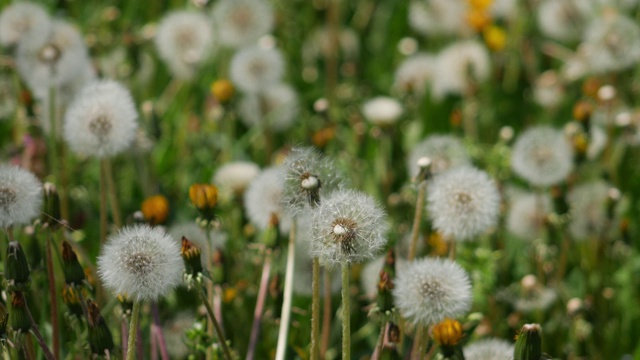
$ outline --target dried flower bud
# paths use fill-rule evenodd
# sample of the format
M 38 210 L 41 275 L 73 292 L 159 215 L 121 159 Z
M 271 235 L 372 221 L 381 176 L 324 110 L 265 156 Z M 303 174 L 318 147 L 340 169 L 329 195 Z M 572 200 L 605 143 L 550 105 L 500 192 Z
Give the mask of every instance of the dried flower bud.
M 183 235 L 182 239 L 181 254 L 185 265 L 185 269 L 186 273 L 195 276 L 199 273 L 202 273 L 203 271 L 201 260 L 201 250 L 185 237 Z
M 77 291 L 85 291 L 83 290 L 78 290 L 73 286 L 68 285 L 64 284 L 62 291 L 62 300 L 66 305 L 68 309 L 70 314 L 74 315 L 80 318 L 83 316 L 83 311 L 82 307 L 80 303 L 80 297 Z
M 5 278 L 8 282 L 10 286 L 14 286 L 18 287 L 27 283 L 29 279 L 30 272 L 26 257 L 23 249 L 19 242 L 13 241 L 9 243 L 7 250 L 5 274 Z
M 593 112 L 593 106 L 588 102 L 583 100 L 576 103 L 573 108 L 573 118 L 583 124 L 588 124 L 589 121 Z
M 81 284 L 86 278 L 84 271 L 82 267 L 79 262 L 76 254 L 68 242 L 63 241 L 62 245 L 63 249 L 62 250 L 63 270 L 66 284 Z
M 28 332 L 31 328 L 31 323 L 25 299 L 23 293 L 20 291 L 12 292 L 10 311 L 10 316 L 9 316 L 11 328 L 15 331 Z
M 96 303 L 89 299 L 87 300 L 88 316 L 88 339 L 92 354 L 101 355 L 105 354 L 107 352 L 112 352 L 114 345 L 111 333 L 104 319 L 100 314 L 100 311 Z
M 59 226 L 61 217 L 60 212 L 60 202 L 58 194 L 54 184 L 46 182 L 43 186 L 43 193 L 44 197 L 42 214 L 40 219 L 43 225 L 54 229 Z
M 149 222 L 152 225 L 156 225 L 161 224 L 165 222 L 168 216 L 169 212 L 169 203 L 166 197 L 162 195 L 155 195 L 144 200 L 141 206 L 141 210 L 145 220 Z
M 234 86 L 230 81 L 225 79 L 221 79 L 216 81 L 212 83 L 211 88 L 211 92 L 218 102 L 222 103 L 226 103 L 231 100 L 235 92 Z
M 212 219 L 214 215 L 213 211 L 217 205 L 218 195 L 218 190 L 216 186 L 211 184 L 193 184 L 189 189 L 189 197 L 194 206 L 201 212 L 204 217 L 208 219 Z
M 542 355 L 541 344 L 542 341 L 541 336 L 541 328 L 539 324 L 525 324 L 520 330 L 516 341 L 514 355 L 514 360 L 540 360 Z

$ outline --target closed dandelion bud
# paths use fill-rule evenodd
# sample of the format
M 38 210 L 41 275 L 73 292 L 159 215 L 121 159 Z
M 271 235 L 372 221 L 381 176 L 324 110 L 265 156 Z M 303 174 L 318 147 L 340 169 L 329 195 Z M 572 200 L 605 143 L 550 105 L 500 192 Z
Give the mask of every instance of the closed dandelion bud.
M 516 341 L 514 355 L 514 360 L 540 360 L 542 355 L 541 344 L 542 341 L 541 336 L 541 328 L 539 324 L 525 324 L 520 330 Z
M 229 80 L 225 79 L 221 79 L 216 81 L 212 83 L 211 88 L 211 92 L 217 101 L 221 103 L 226 103 L 231 100 L 235 92 L 233 85 Z
M 435 341 L 439 344 L 443 356 L 448 359 L 458 359 L 463 360 L 464 358 L 461 348 L 458 345 L 463 335 L 463 331 L 462 326 L 459 321 L 447 318 L 443 321 L 435 325 L 432 330 L 432 335 Z
M 590 119 L 593 112 L 593 106 L 588 102 L 583 100 L 576 103 L 573 108 L 573 118 L 579 122 L 585 125 L 585 128 L 587 128 Z
M 123 315 L 126 316 L 130 316 L 132 312 L 133 306 L 133 302 L 128 298 L 127 294 L 118 294 L 116 297 L 121 307 Z
M 9 282 L 9 286 L 19 286 L 28 282 L 30 274 L 30 272 L 26 257 L 23 249 L 19 242 L 13 241 L 8 244 L 7 252 L 5 274 L 5 279 Z
M 66 284 L 75 284 L 80 285 L 86 278 L 84 271 L 82 267 L 79 262 L 76 254 L 68 242 L 63 241 L 62 245 L 63 247 L 62 251 L 63 269 Z
M 156 225 L 161 224 L 165 222 L 168 216 L 169 212 L 169 203 L 166 197 L 162 195 L 155 195 L 144 200 L 141 206 L 141 210 L 145 220 L 152 225 Z
M 213 210 L 214 210 L 217 204 L 218 198 L 218 190 L 216 186 L 211 184 L 193 184 L 189 189 L 189 197 L 192 203 L 201 213 L 206 219 L 211 220 L 214 216 Z
M 185 237 L 183 235 L 182 239 L 181 254 L 185 265 L 185 269 L 186 273 L 195 276 L 199 273 L 203 273 L 201 258 L 201 250 Z
M 61 217 L 60 212 L 60 202 L 58 194 L 55 186 L 51 183 L 45 183 L 43 186 L 43 193 L 44 197 L 42 214 L 41 219 L 42 224 L 48 227 L 53 228 L 57 228 L 59 225 L 59 221 Z
M 380 272 L 379 276 L 377 304 L 379 309 L 383 312 L 390 311 L 393 307 L 393 298 L 392 291 L 394 287 L 393 279 L 395 276 L 395 264 L 396 264 L 394 251 L 390 249 L 385 258 L 385 262 L 383 268 Z
M 89 299 L 87 300 L 88 316 L 88 340 L 92 354 L 99 355 L 103 355 L 108 351 L 110 354 L 114 348 L 113 338 L 109 329 L 104 319 L 100 314 L 100 311 L 96 303 Z
M 22 331 L 23 333 L 29 331 L 31 328 L 31 322 L 29 316 L 25 298 L 21 291 L 12 292 L 10 311 L 9 310 L 10 316 L 9 316 L 11 328 L 15 331 Z
M 78 317 L 83 317 L 83 311 L 82 307 L 80 303 L 80 299 L 78 291 L 83 291 L 77 289 L 72 286 L 64 284 L 62 291 L 62 300 L 66 305 L 69 311 L 69 313 Z

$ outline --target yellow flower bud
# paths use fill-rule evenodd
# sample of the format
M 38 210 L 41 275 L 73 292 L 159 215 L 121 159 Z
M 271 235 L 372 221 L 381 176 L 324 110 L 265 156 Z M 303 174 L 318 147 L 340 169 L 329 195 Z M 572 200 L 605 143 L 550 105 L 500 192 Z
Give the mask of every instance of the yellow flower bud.
M 461 339 L 463 335 L 462 326 L 460 322 L 456 320 L 449 319 L 445 319 L 445 320 L 434 326 L 432 331 L 434 340 L 441 346 L 453 346 L 457 344 Z
M 484 10 L 489 8 L 492 4 L 494 0 L 467 0 L 471 8 L 476 9 L 480 9 Z
M 189 190 L 189 195 L 190 199 L 194 206 L 200 210 L 204 210 L 213 209 L 217 204 L 218 194 L 218 190 L 216 186 L 211 184 L 193 184 Z
M 480 9 L 472 9 L 467 12 L 466 17 L 467 22 L 470 27 L 477 31 L 481 31 L 485 28 L 491 23 L 491 19 L 488 12 L 484 10 Z
M 167 199 L 162 195 L 155 195 L 144 200 L 141 206 L 141 210 L 144 216 L 144 219 L 153 225 L 161 224 L 165 222 L 168 216 L 169 212 L 169 204 Z
M 492 25 L 487 27 L 484 31 L 483 34 L 485 42 L 490 49 L 494 51 L 499 51 L 505 48 L 506 42 L 506 32 L 500 27 Z
M 221 79 L 216 81 L 212 83 L 211 88 L 211 92 L 214 97 L 221 103 L 225 103 L 229 101 L 233 97 L 235 90 L 233 84 L 229 81 L 225 79 Z

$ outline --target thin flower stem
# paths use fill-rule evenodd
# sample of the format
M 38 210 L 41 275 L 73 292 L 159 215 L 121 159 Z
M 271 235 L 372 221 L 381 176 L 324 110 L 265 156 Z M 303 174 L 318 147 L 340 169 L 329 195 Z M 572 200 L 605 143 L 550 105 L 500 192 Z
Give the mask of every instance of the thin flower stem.
M 122 218 L 120 210 L 116 187 L 114 179 L 113 174 L 111 163 L 109 159 L 103 159 L 104 164 L 105 168 L 105 173 L 110 201 L 113 220 L 115 225 L 118 229 L 122 227 Z
M 379 360 L 381 355 L 387 325 L 386 323 L 381 326 L 381 327 L 379 336 L 376 345 L 374 352 L 371 357 L 371 360 Z
M 311 339 L 310 360 L 317 360 L 319 354 L 318 350 L 320 311 L 320 288 L 319 284 L 320 280 L 320 266 L 318 257 L 314 257 L 312 265 L 312 298 Z
M 422 180 L 419 185 L 414 218 L 411 234 L 411 239 L 408 257 L 408 260 L 411 261 L 415 258 L 420 230 L 420 224 L 421 224 L 424 207 L 425 196 L 426 190 L 426 182 Z
M 348 263 L 343 263 L 342 266 L 342 330 L 342 360 L 351 360 L 351 345 L 350 322 L 350 293 L 349 284 L 350 268 Z
M 292 304 L 292 293 L 295 258 L 295 221 L 290 229 L 287 259 L 286 266 L 284 290 L 284 297 L 281 315 L 276 354 L 276 360 L 285 360 L 286 346 L 288 342 L 288 335 Z
M 100 162 L 100 244 L 104 244 L 106 242 L 107 226 L 107 183 L 106 179 L 107 173 L 107 168 L 106 159 L 102 159 Z
M 324 359 L 327 350 L 329 345 L 331 326 L 332 314 L 333 316 L 332 307 L 332 303 L 331 272 L 325 268 L 323 272 L 324 280 L 323 312 L 322 333 L 322 340 L 320 350 L 320 359 Z
M 25 303 L 25 309 L 30 321 L 31 325 L 31 332 L 35 336 L 38 343 L 43 352 L 44 357 L 48 360 L 54 360 L 56 359 L 48 346 L 45 341 L 41 333 L 40 332 L 37 324 L 33 318 L 29 308 Z M 31 341 L 29 341 L 31 344 L 32 345 Z
M 456 242 L 455 238 L 451 237 L 449 240 L 449 259 L 451 260 L 455 260 L 456 254 Z
M 222 330 L 214 314 L 212 307 L 208 301 L 201 284 L 197 280 L 196 282 L 197 290 L 200 297 L 214 326 L 215 331 L 218 338 L 218 341 L 221 346 L 226 360 L 232 360 L 232 356 L 222 332 Z
M 162 329 L 158 306 L 157 302 L 154 301 L 151 308 L 152 310 L 153 321 L 156 329 L 156 337 L 158 342 L 157 344 L 160 351 L 160 355 L 163 360 L 168 360 L 169 358 L 166 342 L 164 336 Z
M 255 309 L 250 338 L 249 346 L 246 358 L 248 360 L 252 360 L 255 355 L 255 350 L 257 345 L 260 332 L 260 328 L 266 297 L 271 267 L 272 255 L 271 251 L 268 249 L 265 254 L 265 256 L 262 273 L 258 295 Z
M 121 332 L 122 352 L 122 358 L 125 359 L 128 352 L 127 340 L 128 338 L 128 329 L 125 317 L 122 317 L 121 322 Z
M 56 358 L 60 355 L 60 340 L 58 316 L 58 309 L 56 292 L 54 268 L 53 267 L 52 245 L 53 237 L 53 229 L 49 228 L 47 232 L 48 234 L 46 244 L 47 271 L 49 286 L 49 293 L 51 301 L 51 319 L 53 343 L 53 353 Z
M 423 350 L 424 327 L 420 326 L 418 326 L 415 335 L 413 345 L 411 351 L 411 359 L 414 360 L 421 360 L 424 349 Z
M 136 356 L 136 341 L 137 335 L 136 337 L 137 332 L 139 317 L 140 308 L 141 302 L 136 300 L 134 300 L 131 318 L 130 321 L 128 341 L 127 350 L 127 355 L 126 360 L 134 360 Z

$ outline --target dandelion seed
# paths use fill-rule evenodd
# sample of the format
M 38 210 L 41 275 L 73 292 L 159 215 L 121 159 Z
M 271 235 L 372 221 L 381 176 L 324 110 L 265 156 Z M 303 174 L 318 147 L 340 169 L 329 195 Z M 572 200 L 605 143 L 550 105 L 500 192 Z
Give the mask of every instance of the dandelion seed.
M 433 55 L 425 53 L 418 53 L 406 59 L 400 64 L 396 70 L 394 78 L 394 83 L 393 87 L 403 93 L 416 93 L 419 97 L 423 95 L 427 87 L 433 79 L 436 64 L 436 60 Z
M 274 21 L 273 10 L 269 2 L 260 0 L 221 0 L 216 3 L 212 12 L 214 23 L 218 31 L 221 43 L 226 46 L 237 47 L 249 44 L 254 42 L 272 30 Z
M 565 137 L 562 131 L 556 130 L 547 126 L 541 125 L 527 130 L 518 137 L 513 147 L 511 162 L 511 166 L 514 172 L 526 180 L 533 185 L 546 187 L 557 184 L 565 179 L 573 169 L 573 149 Z
M 31 37 L 37 38 L 42 36 L 50 31 L 52 23 L 47 13 L 40 5 L 30 2 L 25 1 L 23 2 L 16 2 L 4 9 L 0 15 L 0 45 L 9 46 L 18 44 L 22 39 Z
M 500 195 L 494 181 L 483 171 L 467 166 L 449 170 L 435 177 L 429 188 L 427 200 L 427 207 L 429 215 L 432 219 L 434 228 L 441 232 L 444 236 L 451 237 L 458 241 L 467 240 L 487 230 L 496 224 L 499 213 L 500 201 Z
M 287 131 L 294 123 L 298 114 L 299 108 L 299 103 L 298 96 L 294 89 L 289 85 L 283 83 L 269 84 L 266 87 L 255 92 L 248 93 L 243 96 L 238 105 L 238 111 L 242 122 L 249 127 L 257 126 L 266 129 L 277 132 Z
M 86 86 L 77 96 L 67 111 L 63 127 L 64 137 L 71 150 L 79 154 L 103 158 L 115 156 L 130 147 L 136 137 L 137 124 L 136 120 L 138 115 L 132 98 L 128 90 L 119 83 L 109 80 L 104 80 Z
M 292 218 L 286 213 L 282 203 L 284 187 L 284 168 L 280 166 L 265 169 L 251 182 L 244 196 L 244 206 L 248 217 L 255 226 L 261 230 L 268 229 L 274 216 L 278 219 L 280 232 L 283 233 L 288 233 L 292 223 Z
M 470 92 L 474 84 L 483 82 L 489 78 L 491 64 L 488 51 L 480 42 L 473 40 L 465 40 L 456 42 L 443 49 L 438 55 L 436 69 L 432 86 L 432 94 L 435 100 L 443 99 L 447 94 L 458 95 L 464 95 Z
M 196 11 L 176 11 L 168 14 L 160 21 L 155 39 L 155 44 L 158 50 L 159 55 L 167 64 L 174 75 L 179 78 L 184 79 L 190 79 L 195 75 L 198 68 L 211 54 L 214 43 L 214 38 L 213 29 L 208 18 L 204 15 Z
M 399 101 L 389 97 L 379 96 L 381 97 L 376 97 L 365 102 L 362 107 L 362 114 L 368 121 L 375 125 L 383 127 L 390 126 L 396 123 L 403 113 L 405 111 Z
M 105 286 L 115 294 L 126 294 L 128 298 L 136 301 L 155 300 L 165 295 L 182 281 L 183 263 L 180 253 L 180 245 L 160 227 L 153 228 L 146 225 L 136 225 L 123 228 L 116 234 L 109 237 L 98 258 L 98 272 Z
M 448 169 L 464 165 L 470 165 L 471 161 L 463 144 L 458 138 L 447 135 L 431 135 L 416 145 L 411 152 L 408 160 L 407 167 L 409 170 L 409 175 L 412 179 L 417 176 L 420 170 L 418 162 L 421 158 L 429 158 L 431 162 L 430 167 L 431 172 L 435 174 L 444 172 Z
M 7 228 L 13 226 L 26 224 L 39 215 L 42 204 L 42 183 L 30 172 L 18 167 L 6 165 L 0 165 L 0 228 Z
M 232 57 L 230 65 L 230 77 L 235 86 L 246 92 L 254 92 L 276 83 L 281 79 L 284 73 L 285 62 L 282 53 L 276 49 L 266 49 L 255 46 L 250 46 L 240 50 Z
M 446 318 L 456 318 L 463 315 L 470 310 L 472 299 L 471 286 L 468 274 L 456 263 L 448 259 L 432 258 L 423 258 L 410 263 L 403 269 L 399 269 L 397 277 L 394 281 L 395 287 L 393 291 L 395 304 L 403 317 L 413 325 L 428 326 L 441 322 Z
M 338 190 L 322 200 L 321 204 L 313 213 L 313 240 L 311 244 L 311 255 L 319 258 L 321 264 L 330 268 L 335 266 L 362 262 L 377 255 L 386 243 L 386 234 L 388 230 L 384 210 L 368 195 L 352 190 Z
M 514 352 L 514 344 L 511 343 L 504 340 L 491 338 L 478 341 L 464 347 L 463 352 L 466 360 L 512 360 Z

